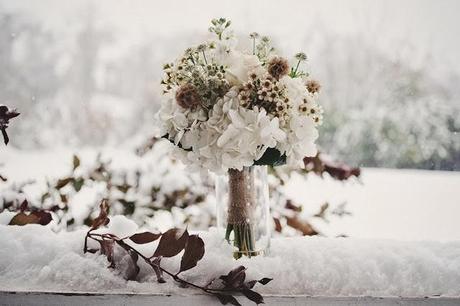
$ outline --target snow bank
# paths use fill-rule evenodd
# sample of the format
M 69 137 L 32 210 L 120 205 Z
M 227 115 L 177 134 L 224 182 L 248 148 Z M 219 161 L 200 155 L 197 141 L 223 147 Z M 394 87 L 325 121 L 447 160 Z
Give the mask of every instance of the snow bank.
M 373 169 L 365 168 L 362 174 L 362 184 L 338 182 L 328 178 L 322 179 L 313 175 L 307 178 L 296 176 L 285 186 L 287 194 L 296 202 L 303 205 L 303 212 L 307 217 L 317 213 L 321 204 L 327 201 L 333 207 L 346 202 L 348 210 L 352 212 L 353 216 L 341 218 L 336 216 L 330 216 L 329 223 L 317 218 L 309 218 L 315 227 L 328 236 L 334 236 L 342 234 L 357 238 L 397 239 L 410 241 L 419 240 L 460 241 L 460 223 L 457 218 L 460 213 L 460 172 L 453 172 L 410 170 Z M 35 186 L 25 186 L 25 192 L 32 197 L 39 197 L 44 188 L 46 177 L 55 178 L 67 174 L 71 166 L 73 150 L 62 148 L 51 151 L 23 151 L 4 146 L 0 152 L 0 173 L 10 179 L 5 185 L 16 184 L 32 179 L 40 183 Z M 157 155 L 139 161 L 132 150 L 101 148 L 102 156 L 113 160 L 112 167 L 122 169 L 131 169 L 139 167 L 148 170 L 152 160 L 158 159 Z M 86 193 L 84 189 L 75 202 L 79 205 L 74 205 L 76 217 L 85 215 L 85 211 L 79 214 L 78 209 L 88 209 L 97 204 L 92 193 Z M 164 230 L 175 224 L 170 215 L 157 213 L 151 223 Z M 93 161 L 99 151 L 89 148 L 76 150 L 77 155 L 81 157 L 83 167 Z M 183 183 L 174 172 L 168 176 L 151 176 L 152 181 L 162 180 L 165 186 L 170 185 L 176 187 Z M 169 164 L 161 165 L 155 164 L 155 173 L 161 172 Z M 8 216 L 4 218 L 0 215 L 0 225 L 4 219 L 9 221 Z M 146 186 L 151 186 L 151 182 L 146 180 Z M 5 194 L 0 183 L 0 193 Z M 159 149 L 158 154 L 165 154 Z
M 263 294 L 298 294 L 328 296 L 360 296 L 364 295 L 379 296 L 460 296 L 460 242 L 406 242 L 386 240 L 373 240 L 342 238 L 295 238 L 273 239 L 270 256 L 236 261 L 227 256 L 228 247 L 215 230 L 199 234 L 205 240 L 206 252 L 204 259 L 193 269 L 183 276 L 190 280 L 204 283 L 211 278 L 226 273 L 237 265 L 244 264 L 248 269 L 248 278 L 273 277 L 274 281 L 265 286 L 261 286 L 256 289 Z M 136 293 L 184 293 L 184 289 L 179 289 L 170 278 L 166 284 L 158 284 L 148 267 L 143 267 L 139 282 L 126 281 L 116 272 L 108 269 L 105 257 L 95 254 L 82 254 L 82 248 L 85 231 L 53 233 L 49 228 L 36 225 L 28 225 L 23 227 L 11 226 L 0 226 L 0 290 L 37 291 L 66 291 Z M 178 259 L 172 259 L 167 265 L 177 267 Z M 146 253 L 154 251 L 144 247 Z M 190 293 L 198 293 L 190 289 L 185 289 Z

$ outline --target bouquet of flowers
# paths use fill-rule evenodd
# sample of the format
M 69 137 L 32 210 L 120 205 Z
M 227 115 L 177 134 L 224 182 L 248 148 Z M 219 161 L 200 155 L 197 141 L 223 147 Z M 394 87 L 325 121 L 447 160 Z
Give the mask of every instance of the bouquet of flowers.
M 296 65 L 290 66 L 288 60 L 276 55 L 268 37 L 260 36 L 256 33 L 251 33 L 249 37 L 252 42 L 252 49 L 246 52 L 236 48 L 238 42 L 228 30 L 231 22 L 222 18 L 213 20 L 209 30 L 216 34 L 217 38 L 194 47 L 188 48 L 180 58 L 173 63 L 164 65 L 165 77 L 162 81 L 165 99 L 159 112 L 162 136 L 167 138 L 176 145 L 176 153 L 184 163 L 193 167 L 199 167 L 219 173 L 232 169 L 242 170 L 243 167 L 262 164 L 275 165 L 284 163 L 302 165 L 302 159 L 306 156 L 314 156 L 316 152 L 315 140 L 318 136 L 317 127 L 322 122 L 322 108 L 316 101 L 320 85 L 314 80 L 310 79 L 308 74 L 300 68 L 301 63 L 307 59 L 303 52 L 295 55 Z
M 209 170 L 219 174 L 227 172 L 232 178 L 229 183 L 235 182 L 233 192 L 235 201 L 240 202 L 238 215 L 240 220 L 247 219 L 248 214 L 241 213 L 242 207 L 253 201 L 247 191 L 240 189 L 245 187 L 245 177 L 238 174 L 245 169 L 254 165 L 268 165 L 272 166 L 284 164 L 303 166 L 303 157 L 317 155 L 315 141 L 318 136 L 317 128 L 322 122 L 322 107 L 316 102 L 320 85 L 314 80 L 301 67 L 308 57 L 303 53 L 297 53 L 291 66 L 288 60 L 276 54 L 268 37 L 251 33 L 247 39 L 248 50 L 241 50 L 235 37 L 229 29 L 231 22 L 223 18 L 213 20 L 209 32 L 216 34 L 213 39 L 188 49 L 174 62 L 163 65 L 165 76 L 162 82 L 165 98 L 158 113 L 162 138 L 166 138 L 175 145 L 175 155 L 187 165 L 193 168 Z

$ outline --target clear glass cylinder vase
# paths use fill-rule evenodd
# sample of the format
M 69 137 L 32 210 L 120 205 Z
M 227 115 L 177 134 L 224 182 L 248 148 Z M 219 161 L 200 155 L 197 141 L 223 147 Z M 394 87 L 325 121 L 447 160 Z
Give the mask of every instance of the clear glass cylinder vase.
M 242 171 L 230 169 L 226 175 L 216 176 L 216 183 L 217 219 L 217 226 L 225 236 L 226 240 L 235 247 L 233 254 L 234 258 L 239 258 L 243 256 L 253 256 L 267 254 L 269 247 L 271 234 L 270 229 L 269 194 L 267 175 L 267 166 L 253 166 L 249 167 L 244 167 Z

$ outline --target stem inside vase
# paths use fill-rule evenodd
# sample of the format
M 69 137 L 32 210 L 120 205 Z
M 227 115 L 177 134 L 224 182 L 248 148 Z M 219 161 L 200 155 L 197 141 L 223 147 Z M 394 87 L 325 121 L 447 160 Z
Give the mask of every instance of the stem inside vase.
M 228 169 L 228 184 L 229 190 L 227 223 L 226 238 L 231 243 L 231 235 L 233 232 L 233 245 L 239 250 L 234 252 L 234 257 L 239 258 L 244 255 L 249 257 L 254 256 L 259 254 L 256 248 L 255 242 L 256 238 L 254 235 L 254 212 L 256 205 L 256 198 L 254 170 L 252 167 L 244 167 L 241 171 L 234 169 Z

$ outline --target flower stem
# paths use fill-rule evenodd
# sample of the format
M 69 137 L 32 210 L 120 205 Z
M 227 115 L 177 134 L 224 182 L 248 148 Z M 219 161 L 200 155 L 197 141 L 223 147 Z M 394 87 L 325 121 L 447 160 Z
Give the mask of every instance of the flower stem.
M 206 56 L 204 51 L 202 51 L 203 56 L 206 66 L 208 64 Z
M 301 60 L 298 60 L 298 62 L 296 66 L 294 71 L 294 75 L 293 76 L 295 77 L 297 73 Z

